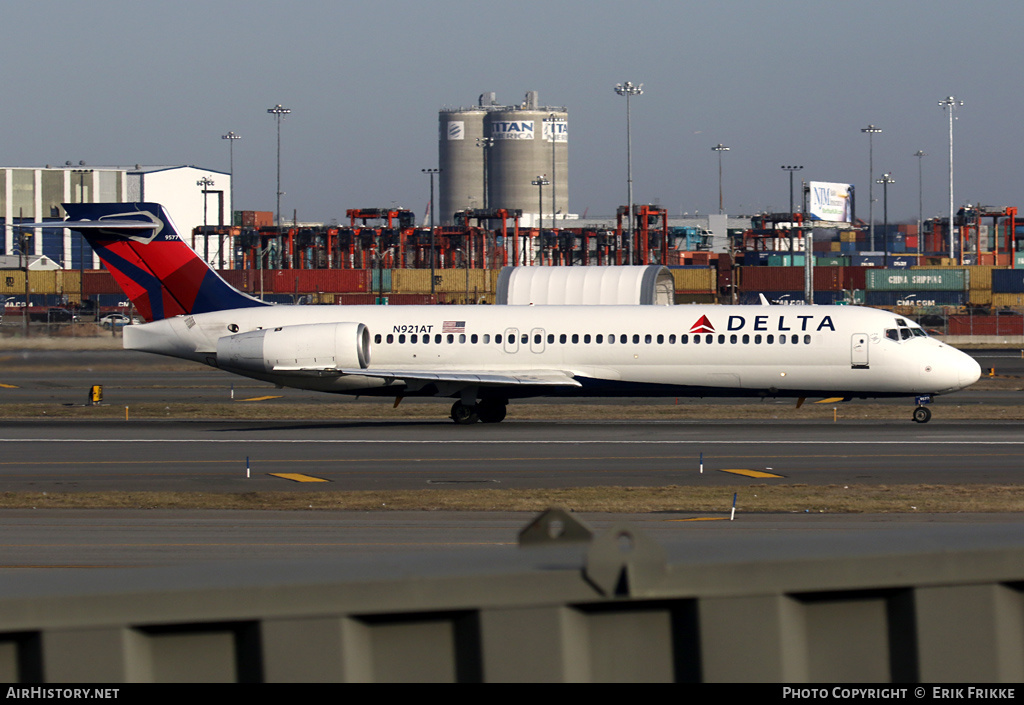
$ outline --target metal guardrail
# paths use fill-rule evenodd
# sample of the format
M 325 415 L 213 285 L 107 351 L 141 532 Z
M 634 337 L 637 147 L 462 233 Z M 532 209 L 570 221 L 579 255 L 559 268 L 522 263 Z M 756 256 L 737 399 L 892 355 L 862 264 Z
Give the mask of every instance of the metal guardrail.
M 745 542 L 725 551 L 700 541 L 667 550 L 629 526 L 615 526 L 598 535 L 564 511 L 550 510 L 522 530 L 519 547 L 501 555 L 460 555 L 438 566 L 436 555 L 389 556 L 356 564 L 254 565 L 221 570 L 205 567 L 83 573 L 72 582 L 56 574 L 13 576 L 0 588 L 0 677 L 9 683 L 346 681 L 351 682 L 595 682 L 599 681 L 814 682 L 987 682 L 1024 681 L 1024 538 L 985 533 L 945 534 L 940 542 L 886 541 L 884 551 L 866 551 L 863 541 L 821 536 L 795 547 L 781 542 Z

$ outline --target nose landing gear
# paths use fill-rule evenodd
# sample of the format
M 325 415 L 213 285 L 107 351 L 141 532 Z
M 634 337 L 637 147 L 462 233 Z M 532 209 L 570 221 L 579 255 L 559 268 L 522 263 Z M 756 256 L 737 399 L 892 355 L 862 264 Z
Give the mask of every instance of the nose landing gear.
M 927 423 L 931 418 L 931 411 L 924 405 L 932 403 L 930 394 L 925 396 L 920 396 L 916 398 L 917 407 L 914 409 L 912 417 L 914 422 L 921 423 Z

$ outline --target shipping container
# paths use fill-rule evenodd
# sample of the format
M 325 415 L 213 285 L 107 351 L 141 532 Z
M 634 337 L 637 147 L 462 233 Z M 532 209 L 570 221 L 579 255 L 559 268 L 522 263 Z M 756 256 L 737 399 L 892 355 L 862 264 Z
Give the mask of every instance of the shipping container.
M 82 291 L 84 295 L 121 294 L 122 292 L 120 288 L 109 271 L 105 270 L 87 270 L 82 273 Z
M 964 306 L 967 302 L 967 293 L 963 291 L 938 290 L 934 291 L 910 291 L 872 290 L 866 291 L 866 302 L 868 306 L 917 307 L 946 306 Z
M 952 335 L 1024 335 L 1024 315 L 951 315 L 948 319 L 947 334 Z
M 466 293 L 468 287 L 470 295 L 476 292 L 489 294 L 491 278 L 489 270 L 477 269 L 436 269 L 435 273 L 434 292 Z M 397 269 L 392 271 L 392 291 L 398 293 L 431 293 L 431 269 Z
M 909 270 L 873 269 L 866 272 L 865 287 L 868 291 L 902 292 L 907 291 L 955 291 L 962 292 L 968 290 L 969 272 L 964 269 L 922 269 L 918 268 Z
M 1024 269 L 996 269 L 991 271 L 992 284 L 991 289 L 994 293 L 1024 293 Z
M 675 292 L 687 292 L 710 293 L 716 291 L 717 270 L 709 267 L 699 268 L 670 268 L 674 281 Z
M 771 305 L 805 305 L 805 295 L 802 291 L 795 291 L 741 292 L 739 299 L 740 305 L 756 305 L 761 303 L 760 296 L 762 292 Z M 839 303 L 846 303 L 844 293 L 836 291 L 814 291 L 814 305 L 831 305 Z
M 0 294 L 19 294 L 24 295 L 25 291 L 25 275 L 24 271 L 16 270 L 0 270 Z
M 354 293 L 367 291 L 367 270 L 355 269 L 288 269 L 286 270 L 266 270 L 263 284 L 264 290 L 282 294 L 325 293 Z
M 1009 308 L 1024 308 L 1024 293 L 999 293 L 993 292 L 992 297 L 992 309 Z

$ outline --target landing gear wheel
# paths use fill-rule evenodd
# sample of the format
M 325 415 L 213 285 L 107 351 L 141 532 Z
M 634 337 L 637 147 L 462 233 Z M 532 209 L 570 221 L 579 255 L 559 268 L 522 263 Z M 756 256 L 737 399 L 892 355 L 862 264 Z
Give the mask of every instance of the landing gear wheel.
M 477 411 L 480 421 L 484 423 L 499 423 L 505 418 L 507 410 L 506 404 L 499 400 L 488 399 L 480 402 L 477 406 Z
M 913 420 L 918 423 L 927 423 L 931 417 L 931 413 L 929 409 L 923 406 L 917 406 L 913 413 Z
M 451 409 L 451 418 L 456 424 L 467 425 L 476 423 L 479 419 L 476 407 L 464 405 L 461 401 L 454 403 Z

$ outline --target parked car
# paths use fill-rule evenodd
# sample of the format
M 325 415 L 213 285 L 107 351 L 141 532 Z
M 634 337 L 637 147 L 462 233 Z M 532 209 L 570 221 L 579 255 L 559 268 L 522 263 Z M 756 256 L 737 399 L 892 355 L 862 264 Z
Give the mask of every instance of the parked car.
M 118 313 L 110 314 L 100 319 L 100 324 L 105 328 L 119 328 L 128 325 L 143 323 L 142 319 L 135 317 L 130 317 L 126 315 Z

